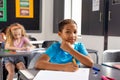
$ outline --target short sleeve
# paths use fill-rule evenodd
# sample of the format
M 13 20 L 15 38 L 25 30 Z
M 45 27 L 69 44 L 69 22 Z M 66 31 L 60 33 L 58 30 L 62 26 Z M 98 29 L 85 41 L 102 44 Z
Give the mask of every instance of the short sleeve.
M 23 41 L 26 43 L 30 43 L 30 41 L 27 37 L 23 37 Z
M 83 43 L 78 43 L 78 51 L 84 55 L 88 55 L 87 49 L 86 48 Z
M 45 54 L 46 54 L 51 58 L 55 55 L 57 51 L 56 46 L 58 44 L 54 43 L 46 50 Z

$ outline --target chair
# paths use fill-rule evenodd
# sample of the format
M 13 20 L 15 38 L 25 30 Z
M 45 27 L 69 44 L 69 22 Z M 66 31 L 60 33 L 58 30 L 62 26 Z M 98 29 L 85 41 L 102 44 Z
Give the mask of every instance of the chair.
M 59 41 L 53 40 L 47 40 L 49 41 L 44 41 L 42 45 L 42 48 L 47 48 L 53 43 L 57 42 Z
M 36 53 L 35 55 L 31 60 L 28 66 L 28 69 L 30 69 L 34 68 L 35 63 L 41 55 L 41 53 Z
M 105 50 L 103 53 L 103 63 L 106 62 L 120 62 L 120 50 Z
M 91 49 L 87 49 L 88 52 L 91 56 L 91 54 L 95 54 L 96 58 L 96 63 L 98 64 L 99 57 L 98 56 L 98 51 L 96 50 Z
M 29 36 L 30 41 L 37 41 L 37 39 L 35 37 Z M 32 44 L 37 48 L 39 48 L 39 44 Z
M 30 68 L 34 68 L 34 67 L 36 60 L 42 55 L 40 53 L 36 53 L 35 55 L 30 62 L 29 67 L 28 65 L 29 70 Z M 52 43 L 57 42 L 59 41 L 53 40 L 46 40 L 48 41 L 44 41 L 42 44 L 42 48 L 48 48 Z

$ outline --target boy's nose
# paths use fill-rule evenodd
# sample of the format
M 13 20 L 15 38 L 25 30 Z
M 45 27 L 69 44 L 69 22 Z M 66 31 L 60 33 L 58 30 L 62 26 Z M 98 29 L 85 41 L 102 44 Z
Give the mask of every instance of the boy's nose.
M 73 33 L 72 32 L 70 36 L 73 37 L 76 35 Z

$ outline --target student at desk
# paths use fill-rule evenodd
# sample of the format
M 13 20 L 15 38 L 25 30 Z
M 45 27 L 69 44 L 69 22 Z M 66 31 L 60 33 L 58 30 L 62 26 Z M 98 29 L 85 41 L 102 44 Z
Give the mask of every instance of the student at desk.
M 6 35 L 7 27 L 6 27 L 2 29 L 0 33 L 0 42 L 5 42 L 6 39 Z
M 0 48 L 3 49 L 4 47 L 4 43 L 6 40 L 6 35 L 7 27 L 6 27 L 2 29 L 0 33 Z
M 5 44 L 5 49 L 10 50 L 16 51 L 17 50 L 29 50 L 34 48 L 34 47 L 30 42 L 26 35 L 25 29 L 24 28 L 21 24 L 17 23 L 13 23 L 15 24 L 12 24 L 8 27 L 6 35 L 7 38 Z M 7 80 L 13 80 L 14 73 L 15 71 L 14 72 L 15 67 L 18 69 L 25 69 L 24 60 L 25 59 L 21 56 L 17 56 L 19 57 L 8 57 L 4 58 L 5 66 L 6 70 L 7 68 L 8 73 Z
M 45 54 L 42 54 L 36 63 L 35 66 L 36 69 L 54 70 L 67 71 L 71 71 L 69 72 L 75 71 L 79 68 L 79 64 L 81 63 L 88 67 L 92 67 L 93 66 L 93 62 L 89 56 L 88 57 L 88 53 L 86 49 L 82 43 L 80 42 L 76 42 L 77 38 L 77 25 L 75 21 L 71 19 L 65 19 L 60 22 L 58 26 L 59 26 L 58 30 L 58 35 L 61 37 L 62 41 L 61 43 L 59 42 L 53 44 L 47 49 Z

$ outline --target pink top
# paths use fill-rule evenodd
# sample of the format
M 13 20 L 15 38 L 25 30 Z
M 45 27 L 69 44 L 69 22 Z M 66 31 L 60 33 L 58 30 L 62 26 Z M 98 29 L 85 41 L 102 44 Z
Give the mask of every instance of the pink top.
M 14 42 L 14 46 L 20 48 L 24 46 L 24 45 L 29 43 L 30 42 L 28 38 L 26 37 L 21 37 L 21 40 L 19 44 L 16 44 L 15 40 Z

